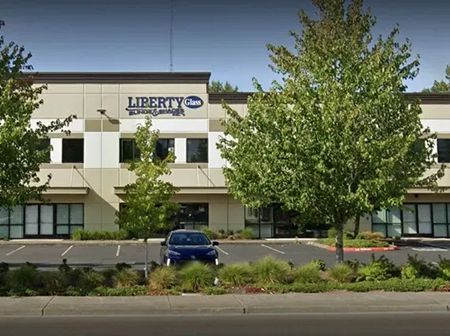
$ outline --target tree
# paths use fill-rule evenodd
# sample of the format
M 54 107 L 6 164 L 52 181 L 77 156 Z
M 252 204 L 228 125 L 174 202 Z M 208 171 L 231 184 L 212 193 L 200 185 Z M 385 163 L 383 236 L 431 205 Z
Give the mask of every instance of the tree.
M 446 93 L 450 92 L 450 63 L 446 68 L 446 74 L 445 79 L 447 80 L 434 81 L 433 86 L 429 88 L 423 90 L 424 93 Z
M 42 193 L 48 188 L 51 176 L 47 177 L 46 181 L 41 181 L 38 176 L 39 166 L 43 163 L 48 162 L 51 148 L 49 142 L 48 133 L 60 130 L 71 122 L 73 115 L 61 121 L 58 119 L 45 126 L 40 121 L 35 127 L 31 127 L 31 115 L 43 102 L 38 96 L 47 88 L 43 86 L 33 86 L 32 76 L 25 75 L 23 71 L 32 69 L 29 61 L 31 54 L 25 52 L 24 48 L 13 42 L 6 43 L 4 36 L 0 36 L 0 165 L 0 205 L 8 208 L 25 203 L 30 200 L 42 200 Z M 5 24 L 0 20 L 0 29 Z
M 162 159 L 157 157 L 155 153 L 159 132 L 151 130 L 151 120 L 147 118 L 144 125 L 139 126 L 136 132 L 136 144 L 140 154 L 139 160 L 131 161 L 129 169 L 137 175 L 136 181 L 125 186 L 125 201 L 126 205 L 118 214 L 118 218 L 117 222 L 121 228 L 125 229 L 132 237 L 149 238 L 155 233 L 170 229 L 170 223 L 178 208 L 177 204 L 170 201 L 176 191 L 172 184 L 161 180 L 162 176 L 171 174 L 167 163 L 174 161 L 174 154 L 170 153 L 166 158 Z
M 224 84 L 220 81 L 214 81 L 214 79 L 208 87 L 208 91 L 211 93 L 231 93 L 238 92 L 239 90 L 237 86 L 235 86 L 233 87 L 227 80 Z
M 396 40 L 399 28 L 395 28 L 385 40 L 381 36 L 374 41 L 370 32 L 376 21 L 370 12 L 364 10 L 362 0 L 352 0 L 346 8 L 344 0 L 313 0 L 318 10 L 318 19 L 313 19 L 302 11 L 299 16 L 303 27 L 302 33 L 290 32 L 295 40 L 295 52 L 288 51 L 288 47 L 269 45 L 273 70 L 282 75 L 282 81 L 274 83 L 267 93 L 255 80 L 256 93 L 248 99 L 248 113 L 243 117 L 224 103 L 229 117 L 225 123 L 225 137 L 221 138 L 218 147 L 229 165 L 224 171 L 229 191 L 246 206 L 256 208 L 274 203 L 282 204 L 285 209 L 303 213 L 305 218 L 315 218 L 321 223 L 333 225 L 337 232 L 336 243 L 336 260 L 343 262 L 343 229 L 346 222 L 360 215 L 381 208 L 400 205 L 409 187 L 418 186 L 437 187 L 437 180 L 443 175 L 443 167 L 436 173 L 423 178 L 425 172 L 436 160 L 432 153 L 433 135 L 427 130 L 423 130 L 419 116 L 421 109 L 418 101 L 409 101 L 404 94 L 406 87 L 403 81 L 416 77 L 418 61 L 411 58 L 409 42 L 399 44 Z

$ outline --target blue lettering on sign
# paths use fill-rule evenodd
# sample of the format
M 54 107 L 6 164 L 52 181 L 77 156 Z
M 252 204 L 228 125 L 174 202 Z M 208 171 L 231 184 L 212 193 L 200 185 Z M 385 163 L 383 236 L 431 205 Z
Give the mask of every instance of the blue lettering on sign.
M 202 106 L 203 106 L 203 101 L 200 97 L 196 96 L 189 96 L 184 99 L 184 105 L 189 108 L 198 108 Z
M 183 105 L 187 108 L 195 109 L 203 106 L 203 101 L 199 96 L 177 97 L 169 96 L 167 97 L 128 97 L 128 106 L 126 109 L 130 115 L 147 114 L 155 116 L 162 114 L 170 114 L 174 116 L 184 116 L 185 112 Z

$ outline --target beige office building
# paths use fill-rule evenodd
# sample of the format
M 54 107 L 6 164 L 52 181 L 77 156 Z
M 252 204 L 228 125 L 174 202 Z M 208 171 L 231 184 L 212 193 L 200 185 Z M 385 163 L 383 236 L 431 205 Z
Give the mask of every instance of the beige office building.
M 221 104 L 223 99 L 244 116 L 248 94 L 208 94 L 209 73 L 41 73 L 35 77 L 35 84 L 48 84 L 48 89 L 41 95 L 45 103 L 33 114 L 32 125 L 38 121 L 46 122 L 71 115 L 78 116 L 69 126 L 70 134 L 58 133 L 50 134 L 50 142 L 53 148 L 48 163 L 41 166 L 41 176 L 52 175 L 50 187 L 45 194 L 48 204 L 32 203 L 17 207 L 10 211 L 0 210 L 0 236 L 11 238 L 31 238 L 66 237 L 76 230 L 118 230 L 115 219 L 124 197 L 124 186 L 133 181 L 135 177 L 128 169 L 127 162 L 137 155 L 133 137 L 137 127 L 149 114 L 153 120 L 153 127 L 161 132 L 156 154 L 163 156 L 173 150 L 177 159 L 171 165 L 172 174 L 166 178 L 180 189 L 174 199 L 182 205 L 177 221 L 179 227 L 200 229 L 206 226 L 213 230 L 239 230 L 249 226 L 258 237 L 296 236 L 297 229 L 289 216 L 276 206 L 258 211 L 247 209 L 228 194 L 222 170 L 225 163 L 215 146 L 223 131 L 220 120 L 227 118 Z M 363 229 L 380 231 L 389 236 L 410 235 L 449 236 L 450 218 L 450 191 L 434 194 L 426 190 L 412 189 L 402 209 L 390 209 L 363 218 Z M 450 95 L 420 95 L 423 105 L 423 124 L 439 134 L 438 147 L 440 161 L 450 162 Z M 440 182 L 443 187 L 450 187 L 450 177 L 446 175 Z

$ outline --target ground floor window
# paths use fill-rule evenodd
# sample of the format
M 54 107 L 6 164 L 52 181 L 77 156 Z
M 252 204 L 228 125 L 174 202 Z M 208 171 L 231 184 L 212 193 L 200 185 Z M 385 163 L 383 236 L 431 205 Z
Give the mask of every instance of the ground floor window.
M 84 208 L 83 204 L 28 204 L 18 206 L 8 209 L 4 207 L 0 207 L 0 237 L 12 239 L 16 239 L 30 237 L 43 237 L 70 236 L 73 232 L 84 228 Z
M 395 207 L 387 209 L 383 209 L 372 214 L 372 230 L 383 233 L 383 235 L 391 237 L 398 236 L 423 236 L 448 237 L 450 232 L 450 203 L 406 203 L 400 208 Z
M 176 225 L 178 228 L 185 229 L 201 230 L 208 227 L 209 219 L 209 208 L 208 203 L 180 203 L 180 207 L 179 212 L 177 216 Z
M 292 213 L 285 211 L 278 205 L 258 209 L 254 209 L 246 207 L 245 210 L 245 226 L 253 231 L 253 235 L 258 238 L 279 237 L 290 237 L 297 234 L 297 226 L 294 221 L 294 217 Z

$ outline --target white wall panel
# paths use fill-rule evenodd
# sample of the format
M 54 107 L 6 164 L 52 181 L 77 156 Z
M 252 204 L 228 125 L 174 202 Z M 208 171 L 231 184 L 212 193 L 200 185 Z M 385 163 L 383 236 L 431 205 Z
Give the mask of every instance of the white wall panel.
M 62 163 L 62 138 L 51 138 L 50 141 L 50 143 L 53 148 L 51 152 L 50 157 L 51 163 L 59 164 Z
M 101 139 L 102 145 L 102 168 L 119 168 L 119 139 L 120 135 L 119 132 L 104 132 Z M 87 134 L 89 133 L 84 133 Z
M 176 155 L 175 163 L 186 163 L 186 138 L 175 138 L 175 157 Z
M 432 133 L 433 132 L 450 133 L 450 119 L 444 120 L 446 119 L 422 119 L 421 121 L 424 128 L 429 127 Z
M 220 151 L 217 149 L 216 145 L 219 141 L 219 137 L 223 137 L 224 133 L 222 132 L 209 132 L 208 135 L 208 162 L 209 160 L 208 167 L 211 168 L 221 168 L 225 166 L 226 162 L 220 155 Z
M 84 168 L 101 168 L 102 159 L 101 148 L 101 132 L 86 132 L 84 135 Z
M 208 130 L 208 119 L 153 119 L 152 128 L 160 130 L 162 132 L 169 133 L 182 132 L 186 133 L 190 132 L 197 133 L 206 133 Z M 139 124 L 143 125 L 146 119 L 120 119 L 120 132 L 125 133 L 134 133 L 136 129 Z

